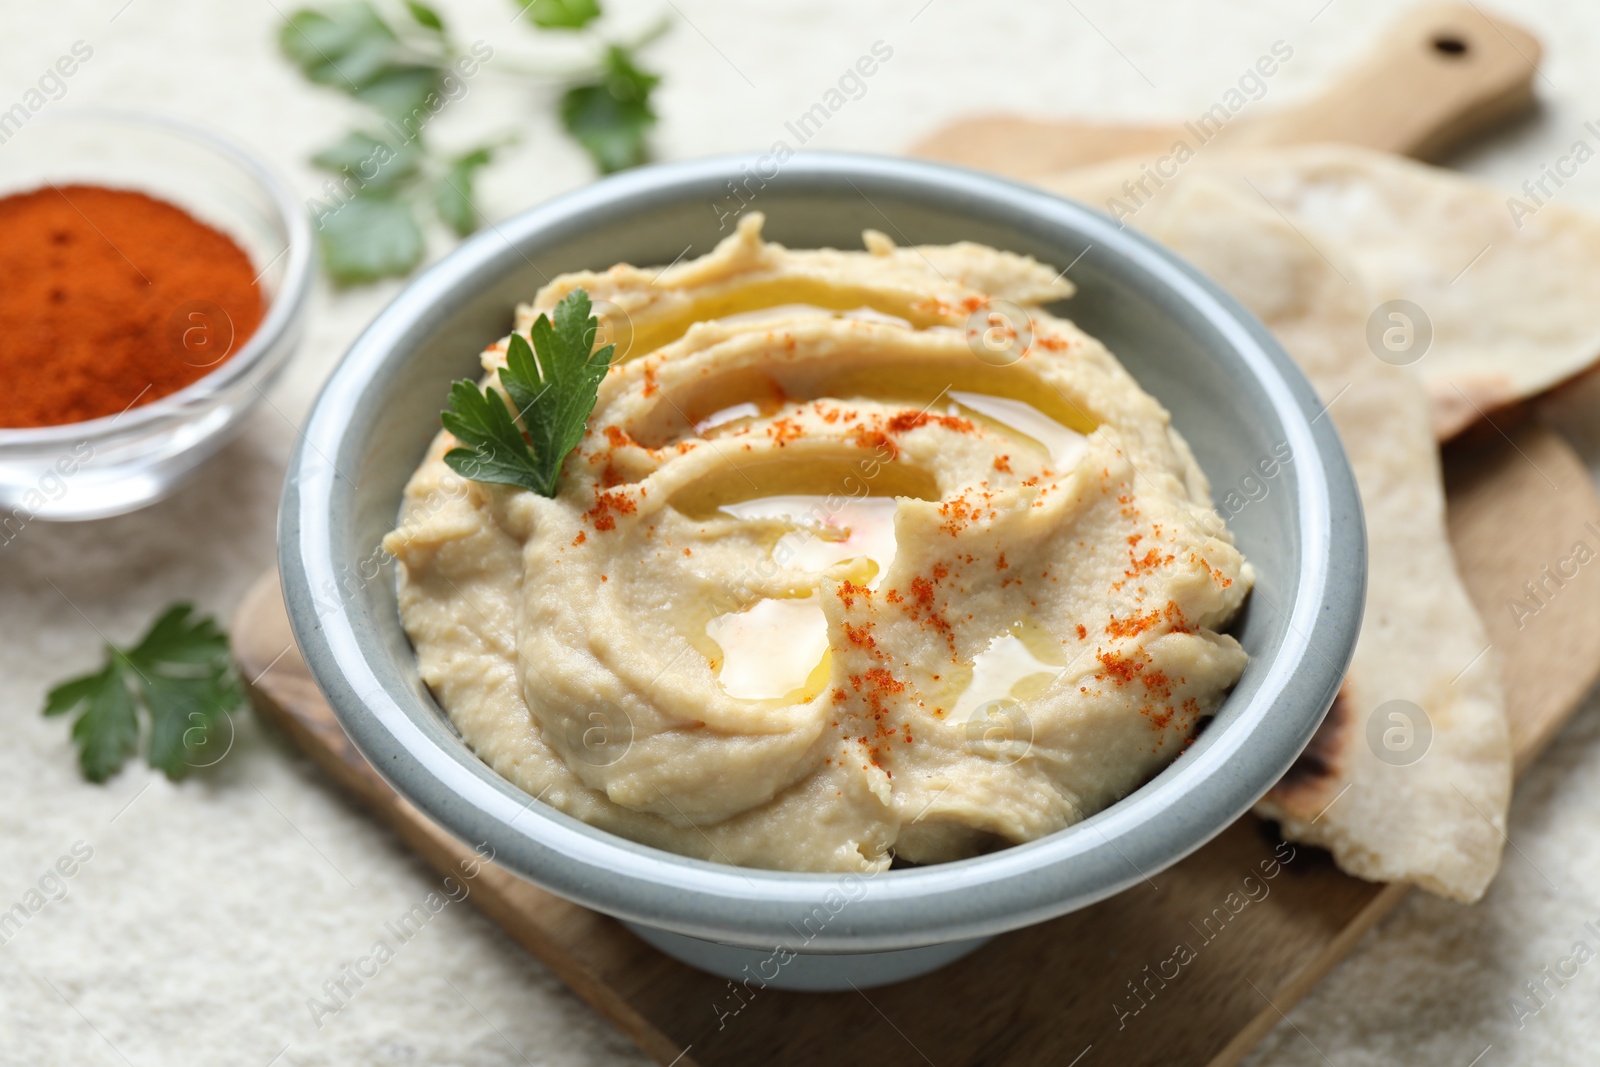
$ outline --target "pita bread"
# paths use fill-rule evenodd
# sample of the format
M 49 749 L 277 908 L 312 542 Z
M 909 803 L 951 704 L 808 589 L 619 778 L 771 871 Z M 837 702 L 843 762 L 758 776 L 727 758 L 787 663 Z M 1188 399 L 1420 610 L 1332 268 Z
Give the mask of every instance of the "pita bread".
M 1339 697 L 1305 754 L 1256 809 L 1279 822 L 1288 839 L 1328 847 L 1343 870 L 1374 881 L 1410 881 L 1438 894 L 1466 902 L 1479 899 L 1498 867 L 1511 788 L 1512 755 L 1498 673 L 1485 631 L 1456 571 L 1445 528 L 1443 488 L 1426 395 L 1413 376 L 1372 356 L 1363 337 L 1371 301 L 1365 290 L 1341 277 L 1341 267 L 1313 249 L 1277 211 L 1229 177 L 1197 172 L 1132 220 L 1241 298 L 1273 330 L 1324 397 L 1350 457 L 1365 508 L 1370 556 L 1367 602 L 1357 649 Z M 1099 203 L 1121 185 L 1119 170 L 1083 172 L 1062 190 Z M 1410 703 L 1423 714 L 1412 722 L 1405 702 Z
M 1546 190 L 1507 192 L 1446 170 L 1352 146 L 1326 145 L 1292 149 L 1200 153 L 1158 192 L 1138 161 L 1108 164 L 1161 199 L 1193 173 L 1221 173 L 1235 178 L 1245 192 L 1283 212 L 1306 240 L 1335 261 L 1352 263 L 1373 297 L 1356 329 L 1365 336 L 1369 318 L 1376 315 L 1375 336 L 1399 326 L 1399 361 L 1419 356 L 1411 366 L 1428 388 L 1437 438 L 1447 440 L 1495 410 L 1537 395 L 1600 361 L 1600 301 L 1594 300 L 1592 279 L 1600 269 L 1600 221 L 1552 200 L 1556 180 L 1540 174 Z M 1131 195 L 1119 180 L 1091 203 L 1142 224 L 1144 192 L 1135 183 Z M 1408 300 L 1422 310 L 1423 320 L 1393 319 L 1378 306 L 1393 300 Z M 1054 177 L 1043 184 L 1064 188 Z

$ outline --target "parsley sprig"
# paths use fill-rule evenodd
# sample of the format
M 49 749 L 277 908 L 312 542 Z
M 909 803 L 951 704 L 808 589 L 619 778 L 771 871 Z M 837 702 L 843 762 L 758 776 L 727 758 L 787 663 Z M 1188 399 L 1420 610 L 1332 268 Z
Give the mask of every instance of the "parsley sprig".
M 106 647 L 106 662 L 100 670 L 64 681 L 48 692 L 43 715 L 54 716 L 80 711 L 71 728 L 84 776 L 101 783 L 116 773 L 136 748 L 141 730 L 137 711 L 142 706 L 149 720 L 148 762 L 174 780 L 201 762 L 196 756 L 214 742 L 217 725 L 244 700 L 231 660 L 227 635 L 210 617 L 194 615 L 192 605 L 178 602 L 168 607 L 133 648 Z
M 588 293 L 579 287 L 557 303 L 553 320 L 541 313 L 531 329 L 532 344 L 514 332 L 509 341 L 506 365 L 497 373 L 501 390 L 481 391 L 471 379 L 453 381 L 447 408 L 441 414 L 441 424 L 463 444 L 447 452 L 443 459 L 454 471 L 472 480 L 515 486 L 554 498 L 563 461 L 581 439 L 614 351 L 614 345 L 593 348 L 598 326 Z
M 447 43 L 445 26 L 437 11 L 425 4 L 411 0 L 406 5 L 408 20 L 391 23 L 367 0 L 342 0 L 322 7 L 297 10 L 286 19 L 279 36 L 281 48 L 311 82 L 343 90 L 388 118 L 402 119 L 425 107 L 427 96 L 437 91 L 452 55 Z
M 639 68 L 630 49 L 614 45 L 606 48 L 597 78 L 570 87 L 562 96 L 560 114 L 564 127 L 590 154 L 602 173 L 610 173 L 638 165 L 646 159 L 646 135 L 658 119 L 650 103 L 650 94 L 660 81 L 660 77 Z
M 340 0 L 292 12 L 279 32 L 279 47 L 311 82 L 344 92 L 371 108 L 376 123 L 350 133 L 312 156 L 312 163 L 334 174 L 327 199 L 313 208 L 325 266 L 335 282 L 349 285 L 408 273 L 421 262 L 427 246 L 422 219 L 433 216 L 463 238 L 483 224 L 474 189 L 476 173 L 515 138 L 502 137 L 453 156 L 441 156 L 431 147 L 431 118 L 458 92 L 463 71 L 486 70 L 528 74 L 560 84 L 559 115 L 566 132 L 586 150 L 604 174 L 645 162 L 648 135 L 657 118 L 649 99 L 660 79 L 637 64 L 637 53 L 670 25 L 665 20 L 635 39 L 616 42 L 602 38 L 593 27 L 602 14 L 599 0 L 513 0 L 523 19 L 538 28 L 584 41 L 591 55 L 576 70 L 531 70 L 497 57 L 481 41 L 464 50 L 439 11 L 421 0 L 407 0 L 387 17 L 371 0 Z

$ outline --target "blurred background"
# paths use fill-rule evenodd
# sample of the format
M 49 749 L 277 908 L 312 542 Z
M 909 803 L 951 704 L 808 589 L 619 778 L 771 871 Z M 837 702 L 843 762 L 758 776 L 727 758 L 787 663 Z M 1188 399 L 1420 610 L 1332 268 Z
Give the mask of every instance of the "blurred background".
M 319 269 L 305 343 L 237 439 L 171 498 L 131 516 L 77 525 L 34 523 L 0 553 L 0 908 L 19 898 L 79 842 L 92 851 L 64 892 L 0 947 L 0 1064 L 643 1064 L 636 1049 L 472 907 L 449 905 L 334 1018 L 315 1023 L 306 1001 L 439 880 L 279 739 L 242 714 L 230 758 L 175 785 L 136 759 L 105 786 L 82 782 L 63 723 L 38 715 L 47 687 L 99 663 L 104 640 L 130 640 L 167 601 L 186 598 L 223 620 L 274 558 L 274 523 L 283 469 L 305 411 L 345 347 L 404 284 L 403 276 L 339 286 Z M 973 0 L 605 0 L 602 17 L 580 33 L 538 28 L 511 0 L 433 0 L 455 44 L 493 52 L 426 131 L 430 151 L 445 164 L 486 145 L 493 159 L 473 172 L 479 212 L 489 223 L 582 185 L 641 150 L 656 161 L 769 148 L 865 54 L 890 55 L 805 147 L 894 153 L 967 113 L 998 110 L 1109 122 L 1178 122 L 1209 107 L 1277 40 L 1292 46 L 1261 107 L 1304 99 L 1374 45 L 1403 5 L 1375 0 L 977 2 Z M 1566 951 L 1586 921 L 1600 917 L 1600 859 L 1566 843 L 1600 840 L 1600 729 L 1590 706 L 1519 787 L 1511 821 L 1518 846 L 1484 903 L 1470 910 L 1416 893 L 1266 1039 L 1250 1063 L 1296 1064 L 1584 1062 L 1595 1024 L 1595 974 L 1519 1027 L 1504 993 Z M 311 158 L 352 131 L 377 127 L 372 109 L 343 90 L 311 81 L 279 42 L 297 8 L 282 0 L 102 0 L 31 4 L 8 0 L 0 42 L 0 109 L 21 98 L 76 41 L 93 50 L 48 108 L 106 105 L 165 115 L 219 131 L 272 163 L 311 207 L 331 175 Z M 1447 162 L 1513 190 L 1600 119 L 1600 6 L 1575 0 L 1523 0 L 1499 7 L 1545 42 L 1537 113 Z M 606 42 L 624 44 L 657 122 L 615 114 L 593 128 L 563 117 L 563 94 L 593 74 Z M 443 216 L 419 200 L 424 263 L 444 254 L 458 238 Z M 1600 168 L 1582 169 L 1558 194 L 1566 206 L 1600 208 Z M 590 131 L 589 150 L 567 128 Z M 406 9 L 379 5 L 401 23 Z

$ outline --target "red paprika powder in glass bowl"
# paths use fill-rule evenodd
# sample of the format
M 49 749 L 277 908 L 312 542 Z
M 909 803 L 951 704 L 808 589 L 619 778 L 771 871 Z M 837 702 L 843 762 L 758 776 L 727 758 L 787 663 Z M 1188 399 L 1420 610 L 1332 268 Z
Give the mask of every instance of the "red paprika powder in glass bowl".
M 33 521 L 98 518 L 130 511 L 163 497 L 231 437 L 241 419 L 287 362 L 301 335 L 311 277 L 312 243 L 306 212 L 277 178 L 250 155 L 208 132 L 165 120 L 102 110 L 37 115 L 15 131 L 0 129 L 0 384 L 0 545 Z

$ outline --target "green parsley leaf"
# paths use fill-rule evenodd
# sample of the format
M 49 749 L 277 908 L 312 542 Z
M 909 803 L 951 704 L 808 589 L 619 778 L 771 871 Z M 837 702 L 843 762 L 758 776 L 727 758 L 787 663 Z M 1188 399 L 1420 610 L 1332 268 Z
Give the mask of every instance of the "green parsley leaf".
M 409 203 L 392 197 L 376 195 L 358 195 L 319 218 L 319 234 L 324 264 L 334 281 L 341 284 L 369 281 L 389 276 L 406 274 L 420 262 L 425 250 L 424 239 Z
M 343 285 L 408 274 L 427 252 L 415 207 L 428 198 L 440 219 L 460 236 L 468 236 L 483 222 L 474 197 L 477 172 L 489 162 L 496 145 L 446 159 L 434 154 L 420 134 L 426 122 L 444 106 L 443 91 L 452 58 L 462 54 L 434 0 L 403 0 L 391 10 L 368 0 L 334 0 L 293 11 L 278 33 L 280 49 L 312 82 L 342 90 L 380 115 L 404 143 L 380 133 L 353 132 L 313 156 L 313 163 L 348 178 L 333 205 L 318 205 L 316 212 L 323 263 L 334 281 Z M 576 77 L 562 75 L 567 87 L 558 100 L 562 125 L 606 174 L 647 160 L 647 136 L 658 120 L 649 100 L 661 78 L 637 65 L 635 55 L 671 25 L 666 18 L 654 29 L 623 44 L 601 44 L 599 65 Z M 602 14 L 600 0 L 518 0 L 522 15 L 538 27 L 560 31 L 589 31 Z
M 90 781 L 103 782 L 116 772 L 136 746 L 139 728 L 131 695 L 116 662 L 117 651 L 108 648 L 108 657 L 112 660 L 101 671 L 70 680 L 50 690 L 43 713 L 48 716 L 63 714 L 83 705 L 85 710 L 74 723 L 72 735 L 77 744 L 82 772 Z
M 471 380 L 462 379 L 452 383 L 448 408 L 441 413 L 441 424 L 466 446 L 450 450 L 443 458 L 456 473 L 476 481 L 512 485 L 539 491 L 544 483 L 542 468 L 512 416 L 501 394 L 493 390 L 481 392 Z
M 442 35 L 446 32 L 442 18 L 436 9 L 418 0 L 406 0 L 406 7 L 415 22 L 425 28 Z
M 435 190 L 435 206 L 441 217 L 463 238 L 478 229 L 481 219 L 474 197 L 474 177 L 476 171 L 491 161 L 493 148 L 485 146 L 453 158 Z
M 576 289 L 557 304 L 553 321 L 542 313 L 531 329 L 533 344 L 514 332 L 508 345 L 507 362 L 497 375 L 505 396 L 492 389 L 482 393 L 474 383 L 464 379 L 452 383 L 449 407 L 441 413 L 441 423 L 465 446 L 450 450 L 443 458 L 454 471 L 472 480 L 512 485 L 554 498 L 563 461 L 581 439 L 615 346 L 593 349 L 599 319 L 591 313 L 591 300 L 584 289 Z M 519 429 L 506 405 L 508 398 L 524 427 Z
M 425 155 L 415 140 L 396 145 L 362 132 L 352 132 L 312 156 L 313 163 L 325 169 L 344 174 L 354 181 L 361 192 L 381 193 L 390 191 L 417 173 Z
M 372 6 L 364 0 L 329 5 L 321 9 L 304 9 L 294 12 L 287 20 L 279 36 L 281 50 L 314 82 L 337 87 L 353 93 L 381 73 L 392 61 L 398 41 L 393 31 Z
M 649 102 L 650 93 L 660 82 L 660 77 L 638 68 L 629 50 L 611 45 L 605 55 L 600 76 L 597 80 L 571 87 L 562 96 L 560 110 L 563 126 L 589 153 L 604 174 L 637 165 L 645 161 L 647 154 L 645 138 L 658 119 Z
M 607 370 L 614 351 L 613 344 L 594 350 L 599 318 L 591 314 L 591 302 L 586 290 L 576 289 L 556 305 L 554 322 L 542 313 L 531 328 L 532 348 L 518 335 L 513 335 L 509 346 L 507 367 L 499 377 L 521 416 L 536 454 L 546 459 L 549 467 L 547 495 L 553 496 L 560 466 L 566 455 L 578 444 L 597 399 L 597 389 Z
M 91 781 L 104 782 L 116 773 L 136 748 L 140 730 L 137 709 L 142 707 L 150 720 L 148 762 L 176 780 L 195 764 L 194 753 L 212 741 L 218 723 L 243 703 L 243 694 L 231 664 L 227 635 L 210 617 L 196 616 L 188 603 L 171 604 L 135 646 L 129 649 L 106 648 L 106 664 L 98 671 L 67 680 L 49 691 L 42 714 L 50 717 L 80 710 L 72 729 L 83 774 Z
M 598 0 L 534 0 L 524 6 L 526 0 L 514 0 L 523 10 L 527 18 L 538 26 L 548 29 L 581 29 L 601 15 Z
M 427 98 L 439 89 L 442 74 L 436 65 L 418 61 L 417 54 L 403 45 L 394 30 L 367 0 L 353 0 L 315 9 L 300 9 L 288 18 L 279 36 L 281 50 L 314 82 L 341 89 L 390 118 L 402 121 L 425 109 Z M 412 17 L 422 20 L 414 9 Z
M 392 66 L 360 88 L 354 95 L 385 117 L 413 129 L 420 129 L 432 115 L 434 109 L 429 107 L 429 98 L 437 96 L 441 83 L 441 74 L 436 68 L 420 65 L 398 65 Z

